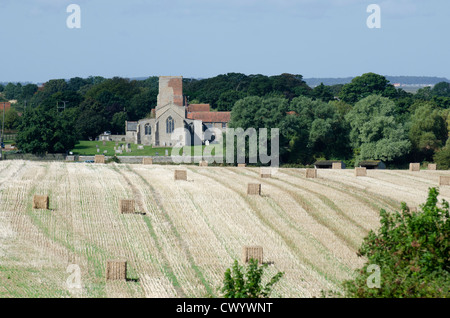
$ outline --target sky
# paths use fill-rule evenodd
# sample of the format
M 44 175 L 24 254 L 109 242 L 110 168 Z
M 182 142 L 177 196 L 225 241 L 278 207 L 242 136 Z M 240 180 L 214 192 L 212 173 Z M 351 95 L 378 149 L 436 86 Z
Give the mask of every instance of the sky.
M 450 78 L 450 18 L 450 1 L 444 0 L 185 0 L 0 0 L 0 82 L 45 82 L 51 79 L 97 76 L 114 77 L 182 76 L 186 78 L 206 78 L 233 72 L 249 74 L 277 75 L 282 73 L 301 74 L 304 78 L 323 77 L 353 77 L 369 72 L 394 76 L 434 76 Z M 373 13 L 366 10 L 370 4 L 377 4 L 380 10 L 380 28 L 369 28 L 367 22 Z M 80 20 L 73 20 L 73 11 L 66 12 L 71 3 L 80 7 Z M 68 28 L 67 20 L 80 22 L 80 28 Z

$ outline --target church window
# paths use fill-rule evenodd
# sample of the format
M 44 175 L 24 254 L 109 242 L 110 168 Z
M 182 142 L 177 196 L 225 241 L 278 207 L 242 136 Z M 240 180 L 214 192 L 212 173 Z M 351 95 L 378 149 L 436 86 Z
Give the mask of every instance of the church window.
M 150 124 L 146 124 L 145 127 L 145 135 L 151 135 L 151 128 Z
M 166 121 L 166 133 L 170 134 L 171 133 L 174 131 L 174 121 L 172 117 L 168 117 Z

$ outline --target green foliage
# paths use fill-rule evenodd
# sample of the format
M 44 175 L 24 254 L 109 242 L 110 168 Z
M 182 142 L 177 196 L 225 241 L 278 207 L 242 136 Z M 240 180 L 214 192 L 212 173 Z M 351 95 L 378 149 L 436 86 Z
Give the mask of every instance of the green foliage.
M 311 95 L 316 99 L 320 99 L 325 102 L 328 102 L 334 100 L 334 94 L 332 90 L 329 86 L 325 86 L 322 82 L 321 84 L 315 87 L 314 88 Z
M 362 269 L 356 271 L 356 279 L 343 282 L 346 296 L 359 298 L 372 297 L 402 298 L 411 297 L 450 297 L 450 224 L 449 203 L 443 199 L 440 205 L 437 198 L 439 193 L 438 188 L 430 188 L 426 202 L 419 207 L 421 211 L 411 212 L 404 202 L 400 212 L 389 213 L 384 210 L 380 211 L 381 225 L 377 232 L 371 231 L 364 240 L 359 250 L 359 255 L 368 258 Z M 381 269 L 380 278 L 380 285 L 375 287 L 369 285 L 370 275 L 369 266 L 375 264 Z
M 236 259 L 231 269 L 229 268 L 225 271 L 223 285 L 221 291 L 223 294 L 224 298 L 268 298 L 272 291 L 273 286 L 283 277 L 284 272 L 279 272 L 275 275 L 265 284 L 262 283 L 265 268 L 267 268 L 267 264 L 258 265 L 258 260 L 250 259 L 247 267 L 244 273 L 244 268 L 238 264 Z
M 231 111 L 235 103 L 239 100 L 245 97 L 246 95 L 244 92 L 240 91 L 233 90 L 229 90 L 221 94 L 217 102 L 217 110 L 220 111 Z
M 18 114 L 18 112 L 11 108 L 5 112 L 5 117 L 4 115 L 5 121 L 4 128 L 8 130 L 16 130 L 20 124 L 21 120 L 21 118 Z M 0 109 L 0 127 L 1 127 L 3 119 L 3 109 Z
M 446 165 L 448 148 L 443 147 L 450 122 L 450 98 L 448 94 L 449 83 L 444 82 L 420 90 L 414 95 L 393 87 L 385 77 L 372 73 L 367 73 L 353 79 L 351 83 L 328 86 L 321 84 L 312 89 L 304 82 L 302 76 L 288 73 L 272 76 L 257 74 L 227 73 L 210 78 L 202 79 L 183 78 L 183 91 L 191 103 L 210 103 L 212 110 L 233 111 L 229 127 L 256 128 L 280 128 L 280 163 L 308 165 L 318 158 L 345 160 L 352 162 L 364 159 L 379 159 L 389 161 L 389 166 L 400 165 L 405 162 L 426 160 L 430 161 L 435 155 L 442 168 Z M 17 99 L 18 103 L 14 105 L 15 110 L 25 115 L 34 109 L 50 113 L 66 101 L 66 108 L 74 117 L 66 123 L 81 140 L 94 139 L 104 131 L 108 130 L 115 134 L 124 134 L 126 120 L 133 121 L 150 117 L 157 102 L 159 80 L 155 75 L 139 81 L 116 77 L 109 79 L 98 76 L 85 78 L 75 77 L 68 80 L 52 79 L 39 88 L 34 84 L 9 83 L 1 87 L 0 100 Z M 36 130 L 36 135 L 30 134 L 22 142 L 31 142 L 43 139 Z M 11 114 L 10 123 L 9 128 L 18 127 L 20 120 Z M 425 105 L 432 105 L 433 111 L 417 110 Z M 376 93 L 384 98 L 365 99 Z M 439 119 L 438 112 L 444 120 Z
M 446 145 L 438 151 L 437 151 L 433 157 L 434 161 L 437 165 L 437 168 L 441 170 L 446 170 L 450 169 L 450 137 L 447 141 Z
M 425 160 L 431 160 L 436 150 L 440 149 L 446 142 L 448 135 L 446 123 L 439 109 L 435 108 L 431 103 L 427 102 L 417 108 L 411 118 L 411 126 L 409 132 L 409 137 L 412 143 L 413 149 L 421 155 L 419 159 L 420 161 Z
M 392 84 L 389 84 L 389 81 L 383 76 L 373 73 L 366 73 L 352 79 L 351 83 L 345 84 L 342 88 L 339 93 L 339 98 L 345 102 L 353 104 L 362 99 L 370 95 L 377 94 L 387 97 L 391 97 L 392 98 L 396 96 L 396 91 Z
M 436 84 L 435 84 L 431 91 L 432 96 L 441 97 L 450 97 L 450 83 L 446 82 L 440 82 Z
M 360 150 L 357 160 L 371 159 L 376 160 L 391 161 L 410 152 L 411 144 L 407 137 L 405 129 L 401 123 L 396 122 L 394 115 L 395 113 L 395 104 L 388 98 L 377 95 L 371 95 L 364 98 L 355 104 L 351 111 L 345 116 L 351 128 L 350 133 L 350 138 L 353 148 Z
M 63 153 L 72 149 L 76 144 L 78 137 L 74 128 L 76 117 L 76 109 L 70 109 L 60 113 L 55 110 L 57 109 L 45 110 L 42 106 L 29 111 L 24 117 L 18 128 L 17 146 L 22 151 L 26 153 L 38 154 L 53 153 Z
M 303 80 L 302 76 L 284 73 L 279 75 L 271 76 L 267 76 L 259 74 L 251 75 L 247 75 L 239 73 L 229 73 L 202 80 L 188 79 L 184 79 L 184 87 L 185 95 L 189 96 L 189 100 L 196 100 L 201 103 L 209 103 L 213 109 L 219 108 L 219 100 L 222 99 L 220 103 L 221 109 L 230 109 L 230 102 L 237 101 L 237 97 L 232 95 L 230 91 L 238 92 L 242 97 L 247 96 L 255 96 L 262 97 L 274 93 L 289 100 L 297 96 L 304 95 L 309 95 L 312 90 Z
M 157 100 L 158 90 L 153 88 L 142 88 L 140 92 L 132 97 L 126 110 L 128 120 L 139 120 L 145 118 L 157 104 Z

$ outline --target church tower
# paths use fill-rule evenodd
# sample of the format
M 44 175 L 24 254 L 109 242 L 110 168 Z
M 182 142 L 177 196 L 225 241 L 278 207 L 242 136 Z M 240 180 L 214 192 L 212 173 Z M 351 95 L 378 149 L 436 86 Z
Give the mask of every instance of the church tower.
M 185 106 L 184 104 L 182 76 L 159 76 L 159 93 L 157 99 L 157 106 L 164 106 L 170 103 L 179 106 Z

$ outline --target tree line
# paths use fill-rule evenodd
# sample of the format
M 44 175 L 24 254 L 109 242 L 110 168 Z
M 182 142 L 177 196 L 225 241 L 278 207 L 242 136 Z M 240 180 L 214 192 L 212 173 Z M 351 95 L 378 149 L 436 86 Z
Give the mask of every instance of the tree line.
M 414 93 L 395 88 L 385 77 L 374 73 L 366 73 L 356 77 L 346 84 L 308 86 L 301 75 L 283 74 L 272 76 L 229 73 L 205 79 L 183 78 L 184 92 L 190 103 L 209 103 L 213 111 L 232 111 L 230 127 L 253 128 L 280 128 L 280 144 L 281 162 L 302 165 L 308 165 L 319 159 L 329 159 L 342 160 L 351 166 L 364 159 L 378 159 L 399 167 L 409 162 L 436 161 L 441 169 L 448 169 L 450 162 L 450 145 L 448 128 L 450 121 L 450 85 L 447 81 L 423 88 Z M 33 153 L 64 152 L 72 149 L 79 140 L 93 139 L 107 129 L 114 134 L 124 134 L 125 120 L 137 120 L 151 116 L 151 109 L 156 106 L 158 90 L 158 77 L 150 77 L 144 80 L 133 80 L 117 77 L 109 79 L 97 76 L 85 78 L 57 79 L 50 80 L 40 87 L 35 84 L 8 83 L 0 86 L 0 100 L 18 100 L 6 117 L 5 124 L 10 129 L 18 130 L 17 146 L 23 151 Z

